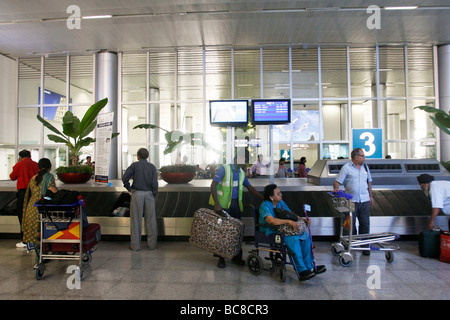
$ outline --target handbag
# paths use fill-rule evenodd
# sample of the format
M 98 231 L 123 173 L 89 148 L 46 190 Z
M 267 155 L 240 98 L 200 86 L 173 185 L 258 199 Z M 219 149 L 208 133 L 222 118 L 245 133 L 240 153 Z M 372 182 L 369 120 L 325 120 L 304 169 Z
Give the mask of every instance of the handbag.
M 297 221 L 299 217 L 293 213 L 287 210 L 280 208 L 274 208 L 274 210 L 276 218 Z
M 307 230 L 307 226 L 305 221 L 302 219 L 298 219 L 296 222 L 298 226 L 298 228 L 296 229 L 289 224 L 284 224 L 279 226 L 278 229 L 286 236 L 296 235 L 300 235 L 301 234 Z
M 65 205 L 63 204 L 71 205 L 76 203 L 80 194 L 78 191 L 67 190 L 65 189 L 61 189 L 54 193 L 50 190 L 47 190 L 43 198 L 45 204 L 58 205 Z

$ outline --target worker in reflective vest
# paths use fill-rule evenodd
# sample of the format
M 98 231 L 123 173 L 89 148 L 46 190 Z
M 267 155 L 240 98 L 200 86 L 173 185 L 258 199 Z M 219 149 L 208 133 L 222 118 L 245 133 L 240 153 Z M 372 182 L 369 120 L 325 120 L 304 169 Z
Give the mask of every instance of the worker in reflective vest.
M 219 212 L 223 209 L 231 216 L 238 219 L 241 219 L 243 210 L 243 187 L 246 187 L 251 194 L 262 200 L 264 200 L 262 195 L 251 185 L 246 176 L 245 171 L 237 163 L 237 159 L 235 156 L 234 164 L 225 164 L 218 169 L 211 184 L 211 194 L 209 204 L 214 205 L 214 211 Z M 232 259 L 232 262 L 243 266 L 245 263 L 242 258 L 242 249 L 239 254 Z M 219 257 L 218 268 L 225 268 L 225 258 Z

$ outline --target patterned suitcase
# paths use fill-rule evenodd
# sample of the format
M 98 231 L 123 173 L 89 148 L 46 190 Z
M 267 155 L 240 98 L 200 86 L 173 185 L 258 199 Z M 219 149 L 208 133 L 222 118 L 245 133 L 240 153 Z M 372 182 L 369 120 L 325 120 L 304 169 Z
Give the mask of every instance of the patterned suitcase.
M 222 216 L 209 209 L 202 208 L 197 210 L 194 214 L 189 243 L 194 246 L 215 254 L 225 258 L 231 259 L 239 253 L 244 233 L 244 226 L 241 221 L 230 216 Z
M 82 243 L 83 246 L 82 251 L 87 252 L 101 240 L 101 232 L 100 225 L 95 223 L 90 223 L 87 227 L 83 228 Z M 50 252 L 79 252 L 79 243 L 46 243 L 44 247 L 44 253 Z M 67 237 L 64 239 L 68 239 Z

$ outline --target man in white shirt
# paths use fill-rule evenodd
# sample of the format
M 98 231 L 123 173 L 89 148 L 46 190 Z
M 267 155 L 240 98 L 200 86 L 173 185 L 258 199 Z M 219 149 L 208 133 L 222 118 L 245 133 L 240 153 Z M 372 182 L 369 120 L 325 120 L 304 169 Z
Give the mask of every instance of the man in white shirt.
M 419 176 L 418 175 L 417 179 L 419 183 L 422 190 L 424 190 L 425 194 L 430 197 L 432 206 L 431 215 L 428 225 L 428 229 L 434 229 L 434 223 L 436 218 L 442 209 L 443 214 L 450 215 L 450 181 L 443 180 L 435 181 L 433 176 L 427 174 L 423 174 Z M 450 228 L 450 219 L 449 221 L 449 230 Z
M 365 163 L 365 157 L 364 150 L 360 148 L 356 148 L 351 153 L 351 161 L 345 164 L 341 169 L 333 184 L 333 189 L 335 193 L 339 190 L 339 186 L 343 184 L 345 187 L 345 192 L 353 195 L 352 202 L 355 202 L 355 210 L 353 214 L 353 234 L 357 234 L 355 223 L 357 217 L 359 222 L 359 234 L 368 234 L 370 231 L 370 208 L 373 203 L 372 188 L 372 179 L 369 168 Z M 364 251 L 365 255 L 371 251 Z
M 259 154 L 258 156 L 258 160 L 254 163 L 250 169 L 250 174 L 259 176 L 262 175 L 266 175 L 268 174 L 268 170 L 267 170 L 270 166 L 270 162 L 265 161 L 262 154 Z

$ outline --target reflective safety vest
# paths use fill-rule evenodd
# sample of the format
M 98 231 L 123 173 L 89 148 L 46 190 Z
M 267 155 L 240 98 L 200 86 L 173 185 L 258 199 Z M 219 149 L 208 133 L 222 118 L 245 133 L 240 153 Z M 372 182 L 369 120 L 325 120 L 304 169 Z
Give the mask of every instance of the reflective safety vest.
M 233 180 L 233 172 L 231 163 L 226 165 L 224 165 L 225 173 L 224 177 L 221 182 L 217 185 L 217 195 L 219 203 L 222 208 L 227 209 L 231 206 L 233 184 L 237 183 L 238 190 L 238 194 L 239 206 L 242 213 L 243 210 L 243 201 L 242 203 L 243 195 L 243 185 L 245 177 L 244 171 L 239 167 L 239 180 L 235 182 Z M 214 206 L 215 204 L 212 194 L 209 200 L 209 204 Z

